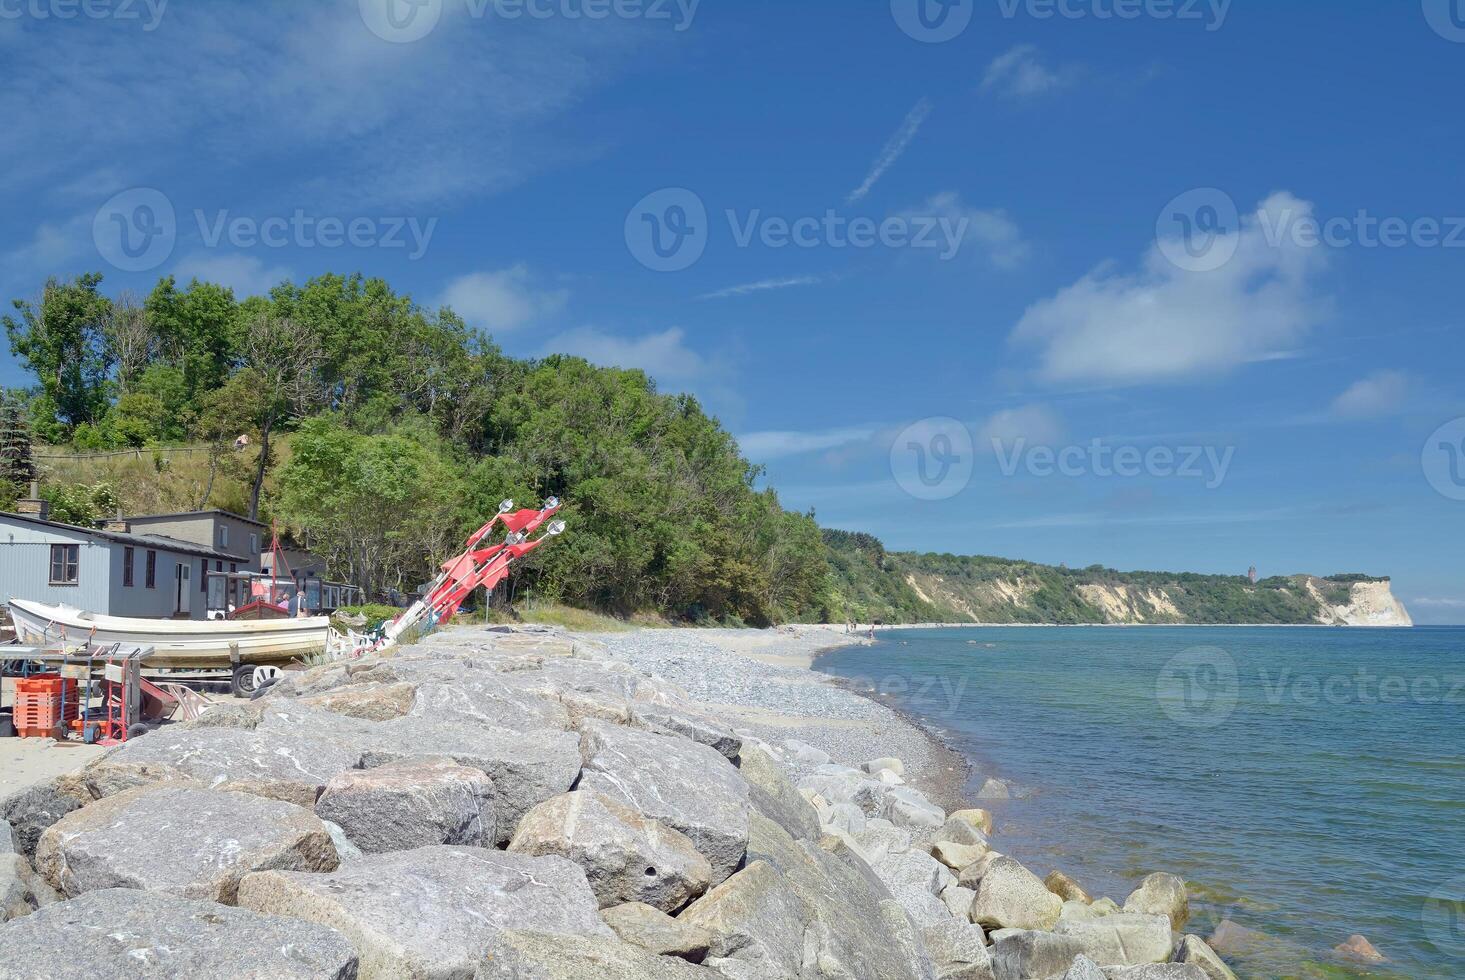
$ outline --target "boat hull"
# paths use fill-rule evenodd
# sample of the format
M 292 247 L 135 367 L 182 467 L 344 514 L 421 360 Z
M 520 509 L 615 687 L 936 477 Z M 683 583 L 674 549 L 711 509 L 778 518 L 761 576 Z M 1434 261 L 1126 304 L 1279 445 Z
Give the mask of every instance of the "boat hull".
M 96 645 L 153 646 L 154 652 L 144 663 L 152 668 L 228 668 L 235 663 L 258 664 L 282 664 L 327 648 L 330 620 L 326 617 L 275 620 L 231 621 L 164 620 L 105 616 L 66 606 L 12 598 L 8 606 L 20 643 L 43 644 L 61 641 L 63 633 L 68 643 L 88 639 Z

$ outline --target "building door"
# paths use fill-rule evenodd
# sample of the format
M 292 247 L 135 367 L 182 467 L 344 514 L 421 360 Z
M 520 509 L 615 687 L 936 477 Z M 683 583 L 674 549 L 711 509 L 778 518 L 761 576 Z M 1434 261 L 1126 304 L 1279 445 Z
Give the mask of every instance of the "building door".
M 191 571 L 190 564 L 186 562 L 180 562 L 175 565 L 176 594 L 175 615 L 182 616 L 189 616 L 191 609 Z

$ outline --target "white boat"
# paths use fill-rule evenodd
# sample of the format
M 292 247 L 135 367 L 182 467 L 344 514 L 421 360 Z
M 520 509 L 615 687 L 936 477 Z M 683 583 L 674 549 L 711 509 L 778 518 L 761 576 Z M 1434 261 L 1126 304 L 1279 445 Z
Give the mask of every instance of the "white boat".
M 11 599 L 8 608 L 20 643 L 39 644 L 88 641 L 96 645 L 152 646 L 155 652 L 145 660 L 147 666 L 157 668 L 228 668 L 236 664 L 266 665 L 283 663 L 328 647 L 329 617 L 317 617 L 265 620 L 194 621 L 119 617 L 97 614 L 65 605 L 53 605 L 29 600 Z

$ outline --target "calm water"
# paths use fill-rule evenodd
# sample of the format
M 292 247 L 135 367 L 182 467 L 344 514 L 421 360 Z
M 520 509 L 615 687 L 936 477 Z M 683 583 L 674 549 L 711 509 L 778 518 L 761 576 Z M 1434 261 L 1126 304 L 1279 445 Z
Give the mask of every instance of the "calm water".
M 1192 882 L 1192 931 L 1205 935 L 1222 916 L 1275 937 L 1275 946 L 1238 964 L 1243 977 L 1346 976 L 1327 951 L 1353 933 L 1364 933 L 1393 963 L 1363 975 L 1465 978 L 1465 627 L 1374 631 L 1291 628 L 994 628 L 889 632 L 874 647 L 845 649 L 820 659 L 818 669 L 883 693 L 937 729 L 972 760 L 977 772 L 972 790 L 989 774 L 1012 781 L 1030 796 L 995 805 L 999 846 L 1043 874 L 1054 866 L 1074 876 L 1092 892 L 1122 901 L 1133 882 L 1153 870 L 1172 871 Z

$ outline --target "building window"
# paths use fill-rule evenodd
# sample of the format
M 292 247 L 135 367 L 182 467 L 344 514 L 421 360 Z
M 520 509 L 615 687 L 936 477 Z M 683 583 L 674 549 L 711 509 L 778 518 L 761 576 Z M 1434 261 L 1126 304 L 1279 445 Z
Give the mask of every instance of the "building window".
M 50 548 L 50 585 L 76 585 L 78 581 L 79 544 L 52 544 Z
M 123 587 L 134 587 L 134 548 L 129 546 L 124 548 L 123 555 Z
M 201 562 L 201 572 L 200 591 L 205 594 L 207 593 L 208 567 L 208 560 L 206 559 Z
M 256 556 L 260 553 L 259 537 L 258 533 L 251 533 L 249 537 L 250 547 L 250 556 Z
M 146 553 L 145 566 L 145 587 L 149 589 L 156 589 L 157 552 L 150 550 Z
M 219 541 L 220 547 L 227 548 L 229 543 L 229 529 L 227 525 L 219 525 Z

